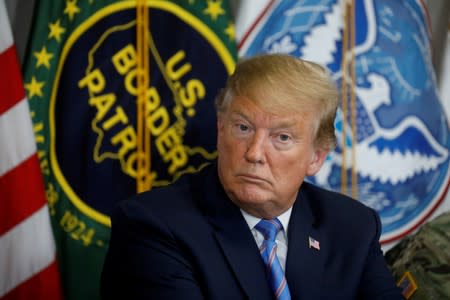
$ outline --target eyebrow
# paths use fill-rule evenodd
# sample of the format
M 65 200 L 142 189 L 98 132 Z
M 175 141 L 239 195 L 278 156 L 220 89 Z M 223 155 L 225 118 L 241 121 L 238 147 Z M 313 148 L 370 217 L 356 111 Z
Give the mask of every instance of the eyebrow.
M 288 120 L 283 120 L 268 129 L 274 130 L 286 128 L 286 129 L 290 129 L 296 125 L 296 122 Z M 254 123 L 250 121 L 250 119 L 245 113 L 237 111 L 232 111 L 231 113 L 231 117 L 240 117 L 253 124 Z
M 245 119 L 249 121 L 249 117 L 243 113 L 241 112 L 236 111 L 232 111 L 230 115 L 231 117 L 235 117 L 236 115 Z

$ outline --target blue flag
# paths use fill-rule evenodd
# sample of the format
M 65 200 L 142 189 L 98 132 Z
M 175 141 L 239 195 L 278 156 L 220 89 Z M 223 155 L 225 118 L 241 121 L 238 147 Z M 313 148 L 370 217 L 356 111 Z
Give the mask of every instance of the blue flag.
M 356 116 L 351 116 L 349 98 L 345 98 L 346 108 L 341 105 L 336 121 L 338 146 L 328 157 L 321 171 L 309 180 L 326 188 L 349 193 L 352 186 L 356 186 L 358 199 L 379 212 L 383 225 L 382 242 L 392 242 L 411 232 L 426 220 L 444 199 L 449 186 L 449 162 L 450 134 L 448 122 L 439 100 L 435 76 L 431 60 L 430 35 L 426 11 L 420 0 L 354 0 L 354 18 L 344 7 L 346 1 L 332 0 L 304 0 L 300 1 L 272 1 L 241 43 L 240 52 L 241 56 L 249 56 L 264 52 L 282 52 L 320 63 L 329 68 L 340 89 L 348 92 L 354 87 L 353 110 Z M 344 51 L 349 43 L 354 51 L 353 57 L 354 69 L 342 63 L 345 52 L 349 63 L 352 53 Z

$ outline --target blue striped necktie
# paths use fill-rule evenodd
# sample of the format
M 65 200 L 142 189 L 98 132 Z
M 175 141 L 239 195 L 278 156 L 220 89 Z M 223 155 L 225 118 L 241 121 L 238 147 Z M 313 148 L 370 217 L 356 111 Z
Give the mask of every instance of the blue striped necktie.
M 266 272 L 269 284 L 275 296 L 275 299 L 290 300 L 291 298 L 285 275 L 277 256 L 276 253 L 277 246 L 275 242 L 275 238 L 277 234 L 282 228 L 280 221 L 276 218 L 271 220 L 262 219 L 254 228 L 263 234 L 264 240 L 260 248 L 261 255 L 267 267 Z

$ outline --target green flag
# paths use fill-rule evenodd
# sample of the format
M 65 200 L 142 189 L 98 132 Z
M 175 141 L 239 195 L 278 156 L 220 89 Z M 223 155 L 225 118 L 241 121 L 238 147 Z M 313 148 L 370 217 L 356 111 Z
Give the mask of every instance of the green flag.
M 24 81 L 30 104 L 42 172 L 45 178 L 46 189 L 57 246 L 58 256 L 66 299 L 95 299 L 99 297 L 99 279 L 109 240 L 110 223 L 109 216 L 114 205 L 135 193 L 139 158 L 143 153 L 138 151 L 138 144 L 143 137 L 138 134 L 136 128 L 138 111 L 136 107 L 137 84 L 136 13 L 136 1 L 88 0 L 49 0 L 38 2 L 25 68 Z M 168 184 L 184 174 L 194 172 L 216 157 L 216 123 L 214 105 L 215 96 L 233 69 L 236 56 L 233 26 L 226 1 L 179 0 L 175 1 L 145 1 L 148 17 L 147 47 L 149 58 L 149 83 L 145 95 L 145 110 L 141 116 L 150 139 L 150 165 L 145 165 L 145 176 L 154 187 Z

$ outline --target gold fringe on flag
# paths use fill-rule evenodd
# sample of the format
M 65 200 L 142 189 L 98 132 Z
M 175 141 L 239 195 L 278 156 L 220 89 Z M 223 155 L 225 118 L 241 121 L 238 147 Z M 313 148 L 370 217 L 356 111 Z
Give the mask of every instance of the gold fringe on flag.
M 342 76 L 341 92 L 342 94 L 342 155 L 341 182 L 341 190 L 344 194 L 348 192 L 347 164 L 347 152 L 346 141 L 348 121 L 349 112 L 348 111 L 348 102 L 350 99 L 350 123 L 352 144 L 351 153 L 351 196 L 357 199 L 357 159 L 356 155 L 357 133 L 357 124 L 356 91 L 355 86 L 356 82 L 355 45 L 355 0 L 347 0 L 344 5 L 343 40 L 343 52 L 341 64 Z
M 341 67 L 342 77 L 341 81 L 342 117 L 342 143 L 341 147 L 342 151 L 341 176 L 341 193 L 347 193 L 347 158 L 346 160 L 347 152 L 346 139 L 347 133 L 347 119 L 348 111 L 347 104 L 347 59 L 348 37 L 348 6 L 347 2 L 345 2 L 343 12 L 343 34 Z
M 150 174 L 151 166 L 150 129 L 145 125 L 146 109 L 146 97 L 150 79 L 149 76 L 149 67 L 148 38 L 147 33 L 149 26 L 149 20 L 148 9 L 146 4 L 146 0 L 138 0 L 136 8 L 136 33 L 137 55 L 137 71 L 136 75 L 137 81 L 137 119 L 136 123 L 137 131 L 137 144 L 136 177 L 136 185 L 138 193 L 151 189 L 152 183 Z

